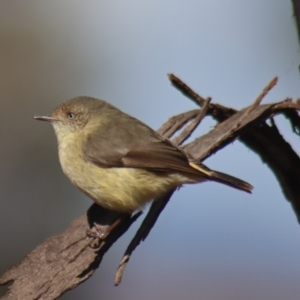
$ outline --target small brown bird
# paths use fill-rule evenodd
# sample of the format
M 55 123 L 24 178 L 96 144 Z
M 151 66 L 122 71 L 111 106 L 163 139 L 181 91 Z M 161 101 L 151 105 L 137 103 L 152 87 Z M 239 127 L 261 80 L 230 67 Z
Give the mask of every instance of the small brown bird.
M 181 149 L 140 121 L 124 113 L 115 107 L 104 101 L 89 97 L 78 97 L 67 101 L 56 108 L 51 117 L 41 116 L 33 117 L 37 120 L 48 121 L 53 125 L 58 140 L 59 158 L 63 171 L 76 186 L 98 204 L 105 208 L 119 212 L 130 213 L 141 208 L 147 203 L 174 188 L 187 184 L 197 183 L 209 180 L 219 182 L 250 193 L 253 187 L 248 183 L 239 179 L 223 173 L 211 170 L 201 163 L 197 164 L 189 161 L 185 153 Z

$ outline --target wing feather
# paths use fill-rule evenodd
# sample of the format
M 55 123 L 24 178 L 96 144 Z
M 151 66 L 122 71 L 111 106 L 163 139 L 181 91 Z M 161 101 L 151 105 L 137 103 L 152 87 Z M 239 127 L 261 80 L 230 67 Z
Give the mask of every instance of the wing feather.
M 83 150 L 85 159 L 103 168 L 119 167 L 136 168 L 141 168 L 154 171 L 169 172 L 184 172 L 199 176 L 201 172 L 191 166 L 184 152 L 167 139 L 164 138 L 145 124 L 131 117 L 126 120 L 126 124 L 122 118 L 118 119 L 118 123 L 112 126 L 106 125 L 105 130 L 100 130 L 88 137 Z M 133 127 L 134 131 L 129 129 Z M 204 173 L 203 176 L 207 177 Z

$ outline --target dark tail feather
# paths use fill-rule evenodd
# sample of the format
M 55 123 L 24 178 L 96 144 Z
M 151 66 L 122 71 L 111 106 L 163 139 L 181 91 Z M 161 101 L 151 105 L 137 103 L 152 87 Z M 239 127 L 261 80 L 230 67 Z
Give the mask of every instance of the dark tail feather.
M 251 193 L 253 186 L 246 182 L 242 180 L 227 174 L 216 171 L 211 171 L 210 176 L 209 176 L 211 180 L 230 186 L 237 189 L 242 190 L 246 192 Z

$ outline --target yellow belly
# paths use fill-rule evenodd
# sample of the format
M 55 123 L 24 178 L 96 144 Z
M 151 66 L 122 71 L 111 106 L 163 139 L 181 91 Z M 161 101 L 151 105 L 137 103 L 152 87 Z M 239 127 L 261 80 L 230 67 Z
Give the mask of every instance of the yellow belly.
M 89 170 L 89 177 L 92 173 L 93 180 L 91 180 L 88 190 L 88 194 L 99 204 L 104 207 L 118 211 L 124 211 L 131 212 L 144 206 L 148 202 L 174 187 L 180 185 L 173 177 L 166 174 L 159 174 L 140 169 L 114 168 L 103 169 L 96 167 L 98 169 L 93 168 Z
M 179 186 L 185 182 L 194 182 L 179 174 L 171 174 L 164 172 L 153 172 L 142 169 L 128 168 L 101 168 L 90 162 L 85 160 L 82 156 L 82 152 L 72 148 L 73 152 L 68 146 L 67 150 L 60 147 L 59 155 L 62 168 L 64 172 L 77 187 L 91 198 L 98 204 L 108 209 L 123 212 L 132 212 L 137 209 L 141 208 L 148 202 L 173 188 Z
M 108 209 L 123 212 L 130 212 L 143 207 L 146 203 L 159 196 L 171 189 L 181 185 L 180 176 L 176 176 L 165 173 L 151 172 L 142 169 L 124 168 L 100 168 L 88 162 L 86 168 L 82 169 L 78 173 L 73 171 L 71 177 L 66 171 L 66 173 L 74 184 L 82 191 L 92 198 L 96 203 Z

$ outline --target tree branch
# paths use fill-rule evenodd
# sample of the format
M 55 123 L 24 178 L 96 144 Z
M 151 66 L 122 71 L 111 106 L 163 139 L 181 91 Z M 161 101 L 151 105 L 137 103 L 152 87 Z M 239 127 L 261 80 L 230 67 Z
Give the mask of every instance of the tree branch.
M 300 221 L 300 160 L 298 156 L 280 134 L 272 117 L 277 114 L 283 114 L 291 121 L 293 132 L 299 132 L 300 117 L 297 112 L 300 108 L 299 102 L 289 99 L 276 103 L 264 105 L 259 104 L 269 89 L 273 87 L 277 80 L 273 80 L 256 100 L 253 105 L 240 111 L 217 104 L 210 103 L 210 99 L 206 100 L 195 92 L 175 75 L 170 73 L 169 77 L 173 85 L 202 108 L 187 112 L 171 118 L 158 131 L 166 137 L 170 138 L 179 130 L 183 128 L 182 132 L 172 140 L 181 145 L 199 124 L 205 115 L 210 115 L 218 121 L 217 126 L 207 134 L 182 147 L 191 159 L 201 161 L 224 147 L 229 143 L 238 138 L 248 147 L 258 154 L 271 169 L 278 180 L 286 197 L 291 203 Z M 99 266 L 104 254 L 119 237 L 124 234 L 141 213 L 136 214 L 123 220 L 109 235 L 105 241 L 96 250 L 90 247 L 91 241 L 86 235 L 86 231 L 92 227 L 94 223 L 106 226 L 112 223 L 120 215 L 115 212 L 111 212 L 93 204 L 88 212 L 72 222 L 69 228 L 60 234 L 48 239 L 26 256 L 21 263 L 13 267 L 0 277 L 0 286 L 13 281 L 8 291 L 1 299 L 5 300 L 16 299 L 56 299 L 68 290 L 72 289 L 90 277 Z M 126 266 L 133 252 L 141 241 L 145 239 L 172 195 L 174 191 L 171 192 L 154 201 L 145 219 L 127 248 L 116 274 L 115 284 L 119 284 Z M 268 118 L 272 118 L 270 126 L 265 122 Z

